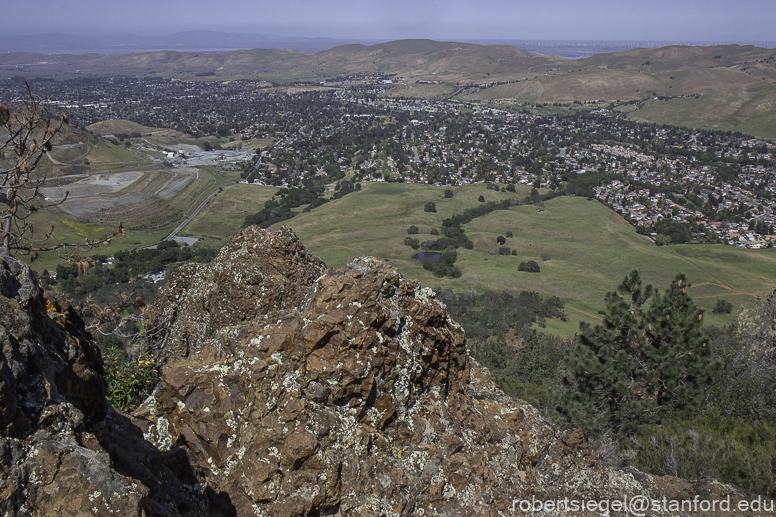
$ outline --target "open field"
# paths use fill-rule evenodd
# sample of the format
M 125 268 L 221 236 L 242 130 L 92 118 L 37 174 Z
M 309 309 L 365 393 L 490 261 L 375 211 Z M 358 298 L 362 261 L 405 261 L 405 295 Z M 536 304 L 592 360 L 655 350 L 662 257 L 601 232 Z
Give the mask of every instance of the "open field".
M 550 331 L 566 334 L 575 332 L 580 320 L 596 321 L 604 305 L 604 293 L 615 289 L 624 276 L 634 268 L 640 271 L 645 282 L 664 289 L 680 271 L 688 275 L 697 304 L 706 310 L 707 321 L 719 325 L 733 323 L 736 315 L 715 315 L 710 312 L 718 298 L 729 300 L 738 308 L 776 283 L 776 252 L 747 250 L 724 246 L 691 245 L 658 247 L 606 207 L 594 201 L 573 197 L 559 198 L 545 203 L 546 210 L 539 213 L 534 205 L 525 205 L 487 215 L 466 225 L 467 235 L 476 243 L 473 250 L 459 250 L 457 265 L 464 272 L 461 279 L 435 278 L 410 257 L 414 252 L 402 243 L 411 224 L 419 225 L 421 241 L 428 238 L 431 228 L 440 228 L 443 219 L 476 204 L 480 193 L 489 201 L 511 196 L 524 197 L 526 190 L 515 194 L 495 192 L 480 184 L 457 188 L 454 199 L 443 199 L 444 188 L 399 184 L 367 183 L 363 191 L 349 195 L 284 223 L 295 230 L 307 247 L 331 266 L 343 265 L 361 254 L 376 256 L 399 268 L 405 276 L 420 279 L 423 285 L 459 289 L 532 290 L 561 297 L 567 304 L 570 323 L 550 322 Z M 505 244 L 518 252 L 517 256 L 490 255 L 497 247 L 496 238 L 509 230 L 515 233 Z M 528 260 L 537 260 L 543 271 L 537 274 L 517 272 L 517 264 Z M 437 213 L 422 212 L 426 201 L 436 202 Z M 548 253 L 551 260 L 541 261 L 541 253 Z
M 237 183 L 227 187 L 206 206 L 206 208 L 178 235 L 198 238 L 208 245 L 220 247 L 227 243 L 229 239 L 239 231 L 246 216 L 254 213 L 263 208 L 264 202 L 272 197 L 279 188 Z
M 148 127 L 128 120 L 111 119 L 92 124 L 86 128 L 94 134 L 108 136 L 122 133 L 127 134 L 138 133 L 143 136 L 132 141 L 140 140 L 160 145 L 191 144 L 201 146 L 207 141 L 212 145 L 219 145 L 225 149 L 230 149 L 240 146 L 245 149 L 251 149 L 264 148 L 272 144 L 272 139 L 260 139 L 244 141 L 236 140 L 230 143 L 227 138 L 211 136 L 211 137 L 194 138 L 189 135 L 173 129 Z M 117 147 L 107 143 L 111 147 Z M 138 154 L 133 151 L 126 151 Z
M 451 84 L 420 84 L 414 83 L 412 84 L 404 84 L 395 86 L 383 94 L 385 97 L 409 97 L 425 99 L 440 99 L 448 97 L 456 91 L 457 87 Z
M 645 101 L 640 109 L 633 105 L 624 106 L 621 110 L 628 114 L 628 118 L 641 122 L 655 122 L 685 127 L 691 127 L 729 131 L 738 131 L 763 137 L 772 140 L 776 140 L 776 118 L 772 115 L 776 107 L 776 87 L 772 84 L 764 84 L 752 89 L 726 93 L 714 93 L 697 98 L 677 98 L 663 101 L 655 100 Z
M 151 138 L 161 142 L 170 143 L 179 143 L 184 142 L 189 143 L 195 140 L 188 135 L 173 129 L 165 128 L 156 128 L 145 126 L 128 120 L 112 119 L 98 122 L 87 127 L 88 130 L 97 135 L 109 136 L 123 133 L 127 134 L 138 133 L 144 138 Z
M 152 164 L 152 162 L 145 154 L 125 148 L 123 145 L 115 145 L 108 141 L 103 140 L 92 148 L 86 157 L 92 170 L 103 170 Z

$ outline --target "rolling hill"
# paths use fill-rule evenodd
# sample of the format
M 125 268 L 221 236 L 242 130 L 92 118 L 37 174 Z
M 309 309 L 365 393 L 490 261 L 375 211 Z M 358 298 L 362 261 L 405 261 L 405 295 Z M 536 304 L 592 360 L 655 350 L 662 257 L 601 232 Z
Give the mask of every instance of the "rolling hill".
M 458 92 L 458 99 L 469 102 L 528 103 L 569 103 L 575 101 L 594 101 L 624 105 L 628 116 L 636 120 L 715 129 L 744 131 L 763 138 L 776 139 L 776 50 L 735 45 L 701 47 L 675 46 L 599 54 L 583 59 L 575 60 L 529 52 L 507 45 L 484 45 L 426 40 L 401 40 L 373 45 L 348 44 L 315 53 L 281 49 L 251 49 L 214 54 L 165 51 L 118 55 L 79 54 L 47 55 L 21 52 L 0 54 L 1 77 L 17 74 L 66 77 L 85 73 L 94 74 L 151 75 L 181 79 L 220 80 L 247 78 L 282 84 L 297 82 L 317 82 L 350 76 L 380 75 L 397 78 L 397 84 L 385 94 L 427 98 L 446 98 Z

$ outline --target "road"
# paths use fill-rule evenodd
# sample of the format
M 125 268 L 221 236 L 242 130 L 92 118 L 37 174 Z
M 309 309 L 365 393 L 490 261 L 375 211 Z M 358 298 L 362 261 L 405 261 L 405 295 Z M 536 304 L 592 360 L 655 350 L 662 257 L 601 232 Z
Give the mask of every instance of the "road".
M 174 239 L 178 232 L 179 232 L 196 217 L 207 204 L 224 188 L 228 186 L 237 183 L 235 182 L 229 182 L 231 183 L 226 183 L 220 186 L 203 201 L 190 216 L 189 216 L 177 227 L 166 237 L 162 240 L 168 241 Z
M 753 220 L 757 221 L 761 221 L 766 218 L 771 218 L 773 214 L 772 210 L 768 207 L 764 207 L 764 214 L 753 218 Z
M 235 184 L 236 182 L 224 183 L 219 187 L 199 205 L 195 211 L 189 216 L 174 230 L 166 237 L 162 240 L 166 240 L 165 241 L 174 239 L 178 233 L 196 217 L 207 204 L 225 187 Z M 260 164 L 266 153 L 274 146 L 283 141 L 279 140 L 260 153 L 256 166 Z

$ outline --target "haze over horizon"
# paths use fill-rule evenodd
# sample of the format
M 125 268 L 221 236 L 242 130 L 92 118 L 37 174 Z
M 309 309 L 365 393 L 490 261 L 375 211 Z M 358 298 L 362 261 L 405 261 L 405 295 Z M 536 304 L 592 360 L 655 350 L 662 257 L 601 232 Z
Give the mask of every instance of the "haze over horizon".
M 13 3 L 3 8 L 4 36 L 62 33 L 77 36 L 103 36 L 129 33 L 144 36 L 162 36 L 184 31 L 201 30 L 299 37 L 383 41 L 410 38 L 424 38 L 442 40 L 603 40 L 738 43 L 774 41 L 773 23 L 776 19 L 776 2 L 769 0 L 697 0 L 654 0 L 649 3 L 631 0 L 547 0 L 541 3 L 522 0 L 486 0 L 477 4 L 460 0 L 399 1 L 367 3 L 350 0 L 331 0 L 325 3 L 308 0 L 292 0 L 259 4 L 245 0 L 227 0 L 217 3 L 200 0 L 138 0 L 134 2 L 110 2 L 95 0 L 78 0 L 71 2 L 40 0 L 32 10 L 23 3 Z

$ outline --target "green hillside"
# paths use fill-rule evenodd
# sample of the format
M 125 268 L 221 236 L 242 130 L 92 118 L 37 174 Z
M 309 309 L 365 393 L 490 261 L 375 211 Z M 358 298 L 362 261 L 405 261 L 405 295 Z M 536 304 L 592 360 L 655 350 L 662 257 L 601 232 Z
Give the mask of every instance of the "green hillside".
M 525 204 L 477 218 L 465 226 L 467 236 L 475 243 L 472 250 L 459 249 L 456 265 L 464 274 L 457 279 L 435 277 L 411 257 L 416 252 L 404 244 L 409 225 L 419 226 L 418 240 L 434 239 L 431 229 L 439 230 L 444 219 L 478 205 L 480 194 L 488 201 L 525 198 L 531 187 L 519 186 L 516 193 L 492 191 L 480 184 L 452 188 L 455 197 L 446 200 L 443 187 L 394 183 L 364 183 L 362 189 L 280 224 L 293 228 L 307 248 L 322 258 L 330 266 L 343 266 L 361 255 L 375 256 L 398 268 L 406 277 L 419 279 L 424 286 L 457 289 L 531 291 L 563 298 L 569 322 L 550 320 L 546 331 L 567 336 L 577 331 L 579 320 L 597 321 L 604 306 L 604 293 L 615 289 L 629 271 L 638 268 L 645 282 L 665 288 L 677 273 L 684 272 L 692 284 L 691 292 L 697 304 L 706 310 L 706 321 L 721 326 L 734 322 L 740 307 L 776 284 L 776 251 L 743 249 L 719 245 L 684 245 L 657 247 L 603 204 L 578 197 L 561 197 L 545 202 L 543 212 L 535 205 Z M 238 184 L 225 188 L 180 235 L 198 238 L 207 247 L 220 247 L 240 229 L 245 216 L 259 210 L 277 188 Z M 58 223 L 57 238 L 78 240 L 103 235 L 106 230 L 92 225 L 69 222 L 60 212 L 39 213 L 37 224 Z M 148 231 L 129 230 L 127 236 L 93 251 L 102 254 L 156 243 L 170 230 L 169 226 Z M 720 297 L 731 302 L 736 309 L 732 315 L 713 315 L 711 310 Z M 518 255 L 495 255 L 497 236 L 506 236 L 508 230 L 515 235 L 504 243 Z M 518 272 L 518 263 L 533 260 L 541 266 L 541 273 Z M 55 267 L 61 260 L 49 252 L 37 264 L 38 269 Z M 428 201 L 435 202 L 437 213 L 423 211 Z M 192 192 L 203 187 L 191 186 Z
M 351 194 L 284 223 L 296 231 L 306 246 L 331 266 L 340 266 L 361 255 L 372 255 L 394 265 L 406 276 L 419 279 L 424 286 L 439 286 L 457 289 L 536 291 L 559 296 L 567 303 L 568 323 L 552 322 L 549 331 L 566 334 L 575 332 L 580 319 L 595 321 L 604 307 L 603 294 L 614 289 L 628 272 L 636 267 L 646 283 L 665 288 L 678 272 L 685 272 L 693 286 L 691 291 L 699 306 L 706 309 L 707 321 L 720 325 L 732 323 L 737 315 L 715 315 L 710 312 L 718 298 L 729 300 L 737 308 L 776 283 L 776 252 L 768 250 L 756 251 L 717 245 L 690 245 L 658 247 L 609 209 L 597 202 L 575 197 L 559 198 L 546 202 L 544 212 L 533 205 L 522 205 L 506 211 L 497 211 L 466 224 L 466 234 L 476 243 L 473 250 L 459 249 L 456 265 L 464 272 L 460 279 L 436 278 L 410 257 L 415 252 L 403 243 L 408 227 L 414 224 L 420 228 L 419 240 L 434 238 L 429 232 L 433 228 L 440 228 L 443 219 L 478 204 L 477 197 L 483 194 L 487 201 L 526 196 L 526 189 L 515 194 L 495 192 L 480 184 L 457 188 L 454 199 L 444 199 L 444 188 L 401 184 L 372 183 L 365 185 L 363 191 Z M 496 238 L 509 230 L 514 236 L 505 244 L 518 252 L 517 256 L 490 255 L 497 247 Z M 538 274 L 517 271 L 518 263 L 534 259 L 542 268 Z M 437 213 L 423 212 L 423 206 L 428 200 L 436 203 Z M 542 253 L 549 254 L 550 260 L 542 261 Z

